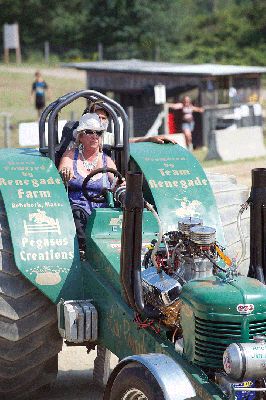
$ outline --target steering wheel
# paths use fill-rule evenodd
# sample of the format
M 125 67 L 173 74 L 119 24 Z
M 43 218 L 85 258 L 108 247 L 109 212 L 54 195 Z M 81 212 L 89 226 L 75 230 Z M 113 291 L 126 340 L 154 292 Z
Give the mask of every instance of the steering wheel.
M 99 173 L 103 173 L 108 174 L 106 173 L 111 173 L 117 177 L 118 179 L 117 183 L 120 184 L 123 182 L 123 178 L 121 174 L 116 170 L 112 168 L 105 167 L 103 168 L 99 168 L 89 173 L 85 179 L 84 180 L 82 186 L 82 191 L 85 198 L 89 201 L 97 203 L 104 203 L 106 200 L 106 193 L 110 190 L 107 188 L 103 187 L 101 191 L 102 192 L 98 194 L 93 196 L 88 194 L 88 190 L 86 186 L 89 180 L 94 176 Z

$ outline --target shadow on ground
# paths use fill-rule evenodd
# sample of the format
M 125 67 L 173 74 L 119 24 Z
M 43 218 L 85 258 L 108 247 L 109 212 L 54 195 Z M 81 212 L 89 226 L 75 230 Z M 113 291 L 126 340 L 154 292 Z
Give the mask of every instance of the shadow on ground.
M 62 350 L 59 354 L 59 371 L 56 383 L 55 384 L 50 391 L 43 390 L 38 396 L 30 397 L 26 400 L 102 400 L 104 388 L 93 383 L 93 365 L 96 354 L 95 350 L 87 354 L 86 348 L 82 347 L 67 347 L 64 345 Z

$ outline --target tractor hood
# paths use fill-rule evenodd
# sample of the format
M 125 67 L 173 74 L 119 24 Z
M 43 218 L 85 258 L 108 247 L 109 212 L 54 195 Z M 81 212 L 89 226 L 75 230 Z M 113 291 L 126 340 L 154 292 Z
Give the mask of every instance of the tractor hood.
M 257 280 L 252 278 L 248 278 L 243 276 L 236 277 L 232 281 L 226 282 L 221 276 L 214 276 L 207 279 L 202 279 L 191 281 L 184 285 L 180 296 L 183 302 L 188 305 L 194 310 L 208 314 L 216 313 L 217 314 L 232 314 L 236 315 L 256 313 L 266 313 L 266 286 Z M 248 304 L 248 307 L 243 307 Z

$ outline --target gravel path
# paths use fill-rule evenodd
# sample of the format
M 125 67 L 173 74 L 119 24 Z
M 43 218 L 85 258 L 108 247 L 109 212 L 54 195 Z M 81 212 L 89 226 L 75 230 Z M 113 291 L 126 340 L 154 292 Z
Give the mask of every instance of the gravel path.
M 45 68 L 40 68 L 42 74 L 46 76 L 50 76 L 60 78 L 67 78 L 76 79 L 80 81 L 86 81 L 86 72 L 84 71 L 77 70 L 73 68 L 47 68 L 43 67 Z M 35 71 L 38 70 L 38 67 L 20 66 L 10 66 L 0 65 L 0 73 L 2 72 L 23 73 L 34 75 Z

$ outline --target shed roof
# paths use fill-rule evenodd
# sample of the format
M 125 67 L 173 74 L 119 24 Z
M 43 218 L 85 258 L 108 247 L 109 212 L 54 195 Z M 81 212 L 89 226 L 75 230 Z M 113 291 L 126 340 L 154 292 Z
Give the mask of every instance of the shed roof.
M 118 72 L 141 73 L 157 74 L 178 75 L 192 75 L 215 76 L 234 75 L 255 73 L 256 74 L 266 74 L 266 67 L 254 66 L 220 65 L 222 64 L 181 64 L 161 62 L 156 62 L 133 59 L 127 60 L 114 60 L 90 62 L 71 63 L 63 64 L 64 67 L 70 67 L 83 70 L 105 72 Z

